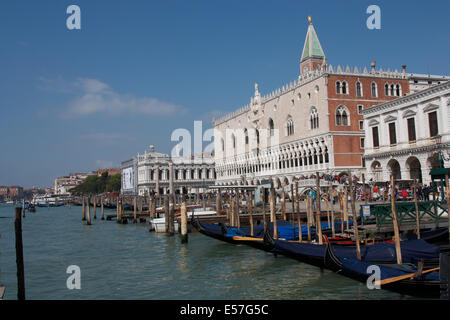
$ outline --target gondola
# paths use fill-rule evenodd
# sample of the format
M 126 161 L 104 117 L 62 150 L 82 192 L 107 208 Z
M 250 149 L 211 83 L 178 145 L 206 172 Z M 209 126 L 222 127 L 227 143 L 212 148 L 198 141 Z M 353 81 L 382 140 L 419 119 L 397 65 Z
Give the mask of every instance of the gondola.
M 435 243 L 444 241 L 448 240 L 449 236 L 448 228 L 438 228 L 434 230 L 424 231 L 421 232 L 421 238 L 429 243 Z M 356 242 L 350 237 L 346 236 L 337 236 L 335 237 L 328 237 L 328 242 L 339 245 L 346 246 L 355 246 Z M 406 234 L 401 236 L 401 241 L 412 240 L 417 240 L 417 234 Z M 375 238 L 372 243 L 389 242 L 393 242 L 393 238 Z M 366 244 L 361 239 L 361 244 Z M 329 235 L 329 234 L 324 232 L 324 234 Z
M 324 262 L 325 266 L 335 272 L 356 280 L 366 283 L 368 279 L 373 273 L 374 267 L 378 267 L 380 271 L 380 280 L 382 280 L 409 275 L 417 274 L 418 270 L 417 266 L 413 264 L 383 264 L 358 260 L 344 257 L 336 252 L 336 246 L 327 243 Z M 435 298 L 440 296 L 440 290 L 442 283 L 440 279 L 438 271 L 434 271 L 417 276 L 381 285 L 380 288 L 403 294 L 407 294 L 417 297 L 433 297 Z
M 437 228 L 434 230 L 425 231 L 421 231 L 421 239 L 422 239 L 430 243 L 433 243 L 445 241 L 449 239 L 449 232 L 448 228 L 444 227 L 442 228 Z M 407 235 L 402 235 L 402 240 L 412 240 L 417 239 L 417 234 L 405 234 Z
M 306 243 L 276 239 L 273 239 L 272 234 L 267 234 L 264 239 L 266 251 L 270 251 L 277 254 L 281 254 L 309 264 L 323 268 L 327 268 L 325 261 L 326 249 L 328 244 Z M 401 248 L 402 255 L 404 263 L 416 263 L 420 260 L 425 260 L 427 267 L 434 267 L 439 265 L 439 257 L 440 249 L 422 240 L 417 240 L 401 241 Z M 394 264 L 397 260 L 395 247 L 395 243 L 380 243 L 361 247 L 360 248 L 362 260 L 366 262 Z M 334 250 L 342 257 L 348 259 L 357 259 L 356 246 L 342 246 L 334 245 Z
M 271 248 L 266 248 L 266 244 L 262 238 L 253 237 L 249 237 L 242 231 L 235 227 L 229 227 L 222 223 L 216 224 L 201 222 L 196 217 L 191 219 L 191 225 L 201 233 L 212 238 L 229 243 L 236 244 L 243 244 L 251 246 L 266 251 Z

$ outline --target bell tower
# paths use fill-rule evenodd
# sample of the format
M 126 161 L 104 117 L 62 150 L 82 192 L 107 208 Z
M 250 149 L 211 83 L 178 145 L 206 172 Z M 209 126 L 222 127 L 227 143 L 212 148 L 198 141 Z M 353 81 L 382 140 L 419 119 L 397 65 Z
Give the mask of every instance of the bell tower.
M 321 66 L 326 64 L 326 59 L 323 50 L 319 41 L 310 16 L 308 16 L 309 23 L 301 58 L 300 61 L 300 75 L 316 69 Z

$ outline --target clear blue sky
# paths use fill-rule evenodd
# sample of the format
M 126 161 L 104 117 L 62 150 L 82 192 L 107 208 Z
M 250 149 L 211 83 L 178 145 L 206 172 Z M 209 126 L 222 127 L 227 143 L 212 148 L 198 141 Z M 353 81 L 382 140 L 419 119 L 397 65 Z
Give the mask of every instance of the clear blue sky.
M 368 66 L 374 59 L 379 67 L 395 69 L 406 63 L 408 72 L 450 75 L 450 40 L 449 1 L 354 1 L 220 0 L 140 1 L 60 0 L 46 1 L 1 0 L 0 8 L 0 185 L 50 186 L 55 177 L 73 172 L 93 170 L 105 166 L 115 166 L 148 148 L 151 143 L 161 152 L 170 152 L 174 144 L 169 138 L 175 128 L 193 129 L 193 120 L 204 120 L 204 127 L 211 126 L 211 116 L 232 111 L 248 103 L 253 91 L 253 83 L 258 81 L 260 91 L 264 94 L 298 77 L 300 56 L 307 28 L 307 15 L 311 16 L 329 64 Z M 81 7 L 81 30 L 67 30 L 66 25 L 66 7 L 75 3 Z M 381 30 L 369 30 L 366 26 L 366 7 L 375 3 L 381 7 Z

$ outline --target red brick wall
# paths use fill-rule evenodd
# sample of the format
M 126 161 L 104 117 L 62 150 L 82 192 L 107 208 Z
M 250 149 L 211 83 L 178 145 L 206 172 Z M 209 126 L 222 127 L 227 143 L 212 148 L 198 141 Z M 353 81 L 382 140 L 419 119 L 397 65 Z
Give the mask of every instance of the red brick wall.
M 358 115 L 357 110 L 359 104 L 363 105 L 365 109 L 377 104 L 396 99 L 396 96 L 385 96 L 384 87 L 385 83 L 394 84 L 401 84 L 402 95 L 409 93 L 409 84 L 408 80 L 402 79 L 381 78 L 373 77 L 364 77 L 336 75 L 330 75 L 328 78 L 328 104 L 330 116 L 330 131 L 355 131 L 360 132 L 358 122 L 363 119 L 362 115 Z M 350 115 L 350 126 L 336 126 L 335 116 L 336 110 L 340 105 L 344 105 L 349 109 Z M 336 81 L 347 81 L 348 94 L 336 94 Z M 373 98 L 371 94 L 371 85 L 373 81 L 377 84 L 378 96 L 377 98 Z M 356 83 L 357 81 L 361 82 L 363 97 L 356 97 Z
M 364 152 L 364 149 L 360 148 L 360 138 L 364 136 L 338 135 L 340 136 L 333 136 L 334 156 L 335 166 L 362 166 L 362 156 Z
M 362 166 L 362 156 L 365 150 L 360 147 L 360 138 L 364 136 L 364 131 L 359 129 L 359 121 L 363 120 L 363 116 L 358 114 L 358 105 L 363 105 L 364 109 L 370 108 L 371 106 L 399 98 L 395 96 L 385 96 L 384 87 L 385 83 L 392 84 L 401 84 L 401 95 L 409 93 L 409 82 L 405 79 L 398 79 L 371 77 L 363 77 L 344 75 L 337 75 L 333 74 L 328 76 L 328 89 L 327 87 L 328 99 L 329 121 L 330 131 L 341 131 L 358 133 L 362 136 L 347 135 L 337 136 L 333 136 L 334 148 L 334 160 L 336 166 Z M 336 109 L 341 105 L 346 106 L 350 114 L 349 122 L 349 126 L 336 126 Z M 347 94 L 336 94 L 336 81 L 347 81 Z M 356 81 L 362 82 L 362 97 L 357 97 L 356 92 Z M 376 82 L 378 95 L 375 99 L 372 94 L 371 86 L 372 82 Z

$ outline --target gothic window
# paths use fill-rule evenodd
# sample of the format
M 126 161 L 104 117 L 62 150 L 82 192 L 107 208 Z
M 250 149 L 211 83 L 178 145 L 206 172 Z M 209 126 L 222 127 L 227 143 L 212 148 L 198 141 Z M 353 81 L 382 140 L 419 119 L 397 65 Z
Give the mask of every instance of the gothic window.
M 223 153 L 224 150 L 224 140 L 222 137 L 221 142 L 221 147 Z
M 387 84 L 385 84 L 385 96 L 389 96 L 389 85 Z
M 288 116 L 287 123 L 286 121 L 287 136 L 290 136 L 294 134 L 294 124 L 293 120 L 291 116 Z
M 356 93 L 357 97 L 362 97 L 362 86 L 360 82 L 358 81 L 356 84 Z
M 269 121 L 269 130 L 270 136 L 273 136 L 274 134 L 274 123 L 273 119 L 270 118 Z
M 348 86 L 346 81 L 343 81 L 342 84 L 342 94 L 348 94 Z
M 341 85 L 340 81 L 337 81 L 336 84 L 336 93 L 339 94 L 341 93 Z
M 310 113 L 310 127 L 311 129 L 315 129 L 319 127 L 319 119 L 317 109 L 314 107 L 312 107 Z
M 245 142 L 245 143 L 247 146 L 249 142 L 248 131 L 246 127 L 244 130 Z
M 348 126 L 349 124 L 349 113 L 346 107 L 344 106 L 339 106 L 336 110 L 336 125 L 339 126 Z
M 372 82 L 371 87 L 371 89 L 372 97 L 376 97 L 378 96 L 377 93 L 377 86 L 375 82 Z
M 393 96 L 395 95 L 394 84 L 391 84 L 390 89 L 390 95 Z
M 401 88 L 399 84 L 397 84 L 396 87 L 396 94 L 397 96 L 401 96 Z
M 235 149 L 236 147 L 236 139 L 234 135 L 235 134 L 232 134 L 231 139 L 232 144 L 232 148 Z

